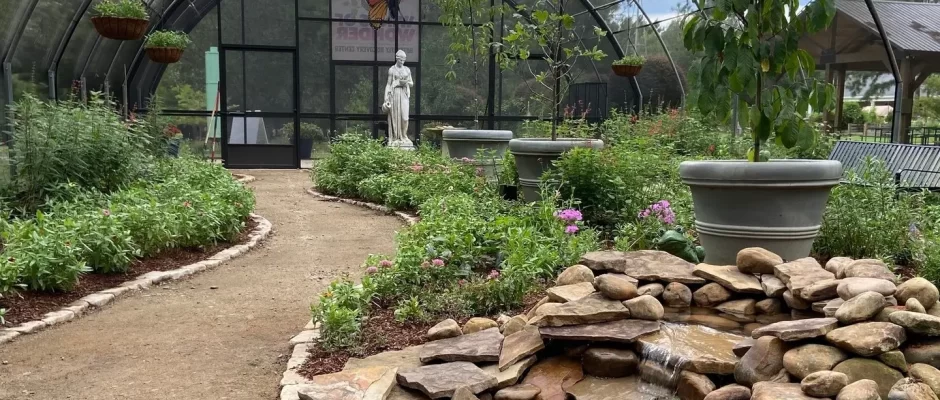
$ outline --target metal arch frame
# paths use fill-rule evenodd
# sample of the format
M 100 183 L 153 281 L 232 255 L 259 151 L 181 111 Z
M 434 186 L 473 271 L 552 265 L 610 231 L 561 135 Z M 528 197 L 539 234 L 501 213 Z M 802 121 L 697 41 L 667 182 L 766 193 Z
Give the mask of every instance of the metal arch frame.
M 63 34 L 60 40 L 48 70 L 49 94 L 49 98 L 54 100 L 57 99 L 57 72 L 58 66 L 65 51 L 66 47 L 70 41 L 79 22 L 85 14 L 90 6 L 92 0 L 84 0 L 76 10 L 66 30 Z
M 151 33 L 158 29 L 162 29 L 169 15 L 172 15 L 181 4 L 186 1 L 191 5 L 193 4 L 191 0 L 172 0 L 172 3 L 164 9 L 156 23 L 153 25 L 153 29 L 151 29 Z M 137 69 L 141 61 L 145 46 L 145 40 L 138 48 L 133 59 L 122 84 L 126 88 L 130 77 Z M 110 74 L 110 67 L 109 69 L 109 76 Z
M 623 58 L 626 54 L 623 49 L 623 48 L 605 20 L 600 15 L 596 7 L 594 7 L 590 0 L 581 0 L 581 2 L 599 25 L 599 27 L 605 31 L 605 35 L 611 43 L 614 49 L 618 59 Z M 634 93 L 639 100 L 634 107 L 634 112 L 638 114 L 641 112 L 643 101 L 642 91 L 635 76 L 630 77 L 631 86 L 634 90 Z M 630 44 L 634 46 L 634 52 L 636 52 L 635 44 Z
M 2 76 L 4 83 L 4 93 L 7 97 L 8 101 L 12 104 L 13 100 L 12 65 L 11 60 L 16 50 L 28 23 L 38 3 L 38 0 L 31 0 L 25 12 L 16 27 L 16 31 L 12 34 L 14 35 L 0 59 L 0 66 L 2 66 Z
M 652 30 L 663 48 L 669 61 L 673 68 L 682 96 L 681 105 L 685 106 L 686 94 L 682 81 L 681 76 L 668 48 L 662 38 L 658 31 L 649 17 L 645 10 L 637 0 L 630 0 L 636 5 L 652 28 Z M 582 0 L 586 2 L 590 0 Z

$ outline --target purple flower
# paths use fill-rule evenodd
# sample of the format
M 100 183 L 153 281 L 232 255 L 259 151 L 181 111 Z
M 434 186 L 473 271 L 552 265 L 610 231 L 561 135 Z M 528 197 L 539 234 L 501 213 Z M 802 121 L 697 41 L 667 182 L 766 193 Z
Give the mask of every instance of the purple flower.
M 675 224 L 676 220 L 675 214 L 671 208 L 670 203 L 666 200 L 662 200 L 653 204 L 652 204 L 646 209 L 638 213 L 638 219 L 645 219 L 652 215 L 655 215 L 657 219 L 666 224 L 670 225 Z
M 377 268 L 374 266 L 370 266 L 365 270 L 366 274 L 370 275 L 374 274 L 378 272 L 378 268 Z
M 575 209 L 565 209 L 556 212 L 555 216 L 560 219 L 567 222 L 580 221 L 584 218 L 581 212 Z
M 432 264 L 436 267 L 443 267 L 445 264 L 444 260 L 443 260 L 439 258 L 436 258 L 432 260 Z
M 380 266 L 384 268 L 388 268 L 392 266 L 393 265 L 392 261 L 388 260 L 381 260 L 379 264 Z
M 499 278 L 500 277 L 500 273 L 499 271 L 494 269 L 490 271 L 487 277 L 490 280 L 494 280 Z
M 579 227 L 575 225 L 568 225 L 565 229 L 565 233 L 570 234 L 574 234 L 578 232 L 579 231 Z
M 477 167 L 476 170 L 476 175 L 479 176 L 483 176 L 485 172 L 483 167 Z

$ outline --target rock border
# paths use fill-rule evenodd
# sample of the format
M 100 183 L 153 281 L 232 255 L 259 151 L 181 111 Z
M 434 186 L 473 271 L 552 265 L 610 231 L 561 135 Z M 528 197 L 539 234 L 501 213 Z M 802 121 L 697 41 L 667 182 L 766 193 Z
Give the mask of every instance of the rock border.
M 255 176 L 246 174 L 242 174 L 232 173 L 232 175 L 235 179 L 237 181 L 243 184 L 247 184 L 256 181 L 257 179 Z
M 148 289 L 152 286 L 166 281 L 179 280 L 217 266 L 225 262 L 240 256 L 257 246 L 268 237 L 272 230 L 271 222 L 259 215 L 253 213 L 249 216 L 258 223 L 245 244 L 238 244 L 218 252 L 207 259 L 172 270 L 166 271 L 152 271 L 139 276 L 133 280 L 125 282 L 116 287 L 90 294 L 57 311 L 50 312 L 44 315 L 42 319 L 29 321 L 13 327 L 0 330 L 0 345 L 12 341 L 22 335 L 35 333 L 50 327 L 76 319 L 97 310 L 121 297 L 131 293 Z
M 385 206 L 373 203 L 334 196 L 324 194 L 312 188 L 308 188 L 307 193 L 324 201 L 338 202 L 368 208 L 372 210 L 396 216 L 410 226 L 415 225 L 420 219 L 419 217 L 413 214 L 401 211 L 397 211 Z

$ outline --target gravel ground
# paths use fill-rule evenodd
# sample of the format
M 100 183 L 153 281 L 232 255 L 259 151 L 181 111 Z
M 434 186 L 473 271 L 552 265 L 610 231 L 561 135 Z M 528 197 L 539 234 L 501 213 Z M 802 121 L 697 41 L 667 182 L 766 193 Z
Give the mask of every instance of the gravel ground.
M 312 184 L 304 171 L 253 171 L 244 171 L 259 178 L 252 185 L 257 197 L 257 212 L 273 222 L 274 232 L 264 245 L 235 260 L 187 280 L 172 283 L 135 294 L 84 318 L 0 345 L 0 399 L 277 399 L 277 385 L 289 354 L 288 339 L 301 330 L 309 318 L 309 302 L 337 276 L 358 274 L 358 267 L 369 253 L 391 254 L 394 250 L 394 234 L 402 225 L 397 219 L 353 206 L 319 201 L 303 191 Z

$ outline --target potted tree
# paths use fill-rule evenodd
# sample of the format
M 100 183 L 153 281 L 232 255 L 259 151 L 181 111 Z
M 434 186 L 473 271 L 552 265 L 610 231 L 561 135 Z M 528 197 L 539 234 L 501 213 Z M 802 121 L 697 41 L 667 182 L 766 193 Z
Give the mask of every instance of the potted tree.
M 706 262 L 714 264 L 734 264 L 739 249 L 757 246 L 766 248 L 789 260 L 807 256 L 818 232 L 830 189 L 839 183 L 843 167 L 836 161 L 792 160 L 768 160 L 761 148 L 769 139 L 786 148 L 814 146 L 819 134 L 809 120 L 810 109 L 823 110 L 831 106 L 833 99 L 833 86 L 814 79 L 815 60 L 805 51 L 798 48 L 799 37 L 824 29 L 835 15 L 834 0 L 814 0 L 801 9 L 799 0 L 735 0 L 718 2 L 707 18 L 697 14 L 690 17 L 684 24 L 684 46 L 698 54 L 689 74 L 693 90 L 689 103 L 697 106 L 702 114 L 728 119 L 734 99 L 738 99 L 738 124 L 750 128 L 753 142 L 746 161 L 687 161 L 680 165 L 680 177 L 691 188 L 696 219 L 695 228 L 706 251 Z
M 300 156 L 301 159 L 311 159 L 313 148 L 315 142 L 324 140 L 323 131 L 317 124 L 307 122 L 300 123 L 300 136 L 299 140 Z
M 118 40 L 140 40 L 146 32 L 149 20 L 145 5 L 139 0 L 103 0 L 94 6 L 95 16 L 91 20 L 97 32 L 103 37 Z
M 147 56 L 154 62 L 168 64 L 175 63 L 179 61 L 184 51 L 191 42 L 189 36 L 184 32 L 164 30 L 159 30 L 148 35 L 145 44 Z
M 645 58 L 638 55 L 625 55 L 624 57 L 612 63 L 612 70 L 616 75 L 626 77 L 633 77 L 639 74 L 645 62 Z

